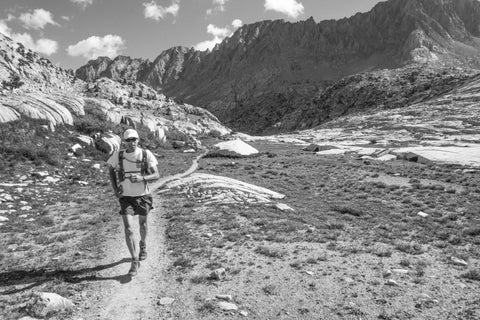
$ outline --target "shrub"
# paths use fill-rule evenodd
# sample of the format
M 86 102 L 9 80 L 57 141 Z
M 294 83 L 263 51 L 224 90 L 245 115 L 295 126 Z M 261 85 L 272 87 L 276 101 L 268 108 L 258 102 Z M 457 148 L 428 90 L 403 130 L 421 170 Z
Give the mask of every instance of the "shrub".
M 462 274 L 461 277 L 462 277 L 466 279 L 477 281 L 480 281 L 480 269 L 472 269 Z
M 270 247 L 262 246 L 260 246 L 255 249 L 255 252 L 269 257 L 276 258 L 280 258 L 286 255 L 288 253 L 284 250 L 278 249 Z
M 340 205 L 334 205 L 330 207 L 334 211 L 344 214 L 348 214 L 359 217 L 360 216 L 364 215 L 364 213 L 360 208 L 352 207 L 354 206 Z
M 24 83 L 18 74 L 11 74 L 8 81 L 2 81 L 2 86 L 5 88 L 10 88 L 10 90 L 21 87 Z
M 414 242 L 410 242 L 400 241 L 395 244 L 395 248 L 400 251 L 410 254 L 415 255 L 421 254 L 425 251 L 424 250 L 421 244 Z

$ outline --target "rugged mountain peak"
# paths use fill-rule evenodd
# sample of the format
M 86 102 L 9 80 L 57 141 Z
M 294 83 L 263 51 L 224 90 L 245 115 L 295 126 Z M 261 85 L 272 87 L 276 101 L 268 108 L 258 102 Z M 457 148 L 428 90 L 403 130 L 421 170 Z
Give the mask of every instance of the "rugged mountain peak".
M 397 68 L 414 63 L 421 63 L 437 67 L 453 66 L 460 67 L 480 67 L 480 3 L 476 0 L 390 0 L 377 4 L 371 11 L 338 20 L 327 20 L 316 23 L 313 18 L 292 23 L 281 20 L 270 20 L 244 25 L 209 52 L 199 52 L 182 47 L 175 47 L 161 53 L 153 63 L 137 66 L 137 79 L 170 96 L 180 98 L 189 103 L 207 108 L 223 121 L 239 130 L 261 132 L 263 128 L 273 127 L 286 113 L 293 112 L 290 102 L 308 100 L 324 88 L 327 83 L 358 73 L 389 68 Z M 252 118 L 259 122 L 254 125 Z
M 74 88 L 77 81 L 74 78 L 72 70 L 67 70 L 55 65 L 49 60 L 41 56 L 35 52 L 25 47 L 20 43 L 15 42 L 4 34 L 0 33 L 0 82 L 10 83 L 13 78 L 17 78 L 19 83 L 22 82 L 22 88 L 29 89 L 36 89 L 44 91 L 52 89 L 71 90 Z

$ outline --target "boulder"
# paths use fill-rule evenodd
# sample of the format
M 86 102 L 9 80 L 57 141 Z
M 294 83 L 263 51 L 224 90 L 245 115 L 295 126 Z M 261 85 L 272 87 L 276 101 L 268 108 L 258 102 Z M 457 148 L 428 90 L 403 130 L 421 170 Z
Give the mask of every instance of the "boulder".
M 105 153 L 111 154 L 116 151 L 120 149 L 121 143 L 121 139 L 118 135 L 111 133 L 106 133 L 102 135 L 95 141 L 95 145 L 97 149 Z
M 94 146 L 94 139 L 88 136 L 82 135 L 80 135 L 75 138 L 75 139 L 81 146 L 85 147 Z
M 80 144 L 79 145 L 78 143 L 70 147 L 70 150 L 76 155 L 78 155 L 78 151 L 83 148 Z
M 162 128 L 157 127 L 154 132 L 155 137 L 162 143 L 166 143 L 166 139 L 165 130 Z
M 251 156 L 259 153 L 259 151 L 243 141 L 239 139 L 228 141 L 218 143 L 214 147 L 215 149 L 209 152 L 207 156 L 235 157 L 240 157 Z
M 32 294 L 32 304 L 30 310 L 33 316 L 37 317 L 44 318 L 55 313 L 64 311 L 72 309 L 74 305 L 72 301 L 61 296 L 55 293 L 41 292 Z

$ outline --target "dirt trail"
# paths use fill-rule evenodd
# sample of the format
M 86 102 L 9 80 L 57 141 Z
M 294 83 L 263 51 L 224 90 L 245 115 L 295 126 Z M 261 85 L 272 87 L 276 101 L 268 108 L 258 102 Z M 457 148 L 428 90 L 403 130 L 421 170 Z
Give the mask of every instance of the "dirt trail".
M 106 251 L 105 263 L 118 262 L 115 266 L 98 272 L 96 276 L 97 280 L 114 280 L 112 281 L 98 281 L 92 290 L 92 297 L 81 318 L 90 319 L 115 320 L 158 319 L 158 314 L 155 309 L 160 298 L 159 294 L 164 286 L 163 274 L 168 264 L 168 258 L 166 253 L 165 236 L 166 220 L 162 217 L 164 213 L 162 209 L 161 198 L 154 192 L 168 181 L 182 177 L 192 173 L 197 169 L 201 154 L 193 162 L 190 168 L 182 173 L 162 178 L 155 183 L 151 185 L 155 208 L 149 214 L 147 245 L 148 258 L 142 262 L 137 276 L 131 278 L 126 275 L 130 266 L 130 260 L 124 237 L 123 226 L 119 225 L 118 230 L 105 244 Z M 138 223 L 135 228 L 135 238 L 139 241 Z

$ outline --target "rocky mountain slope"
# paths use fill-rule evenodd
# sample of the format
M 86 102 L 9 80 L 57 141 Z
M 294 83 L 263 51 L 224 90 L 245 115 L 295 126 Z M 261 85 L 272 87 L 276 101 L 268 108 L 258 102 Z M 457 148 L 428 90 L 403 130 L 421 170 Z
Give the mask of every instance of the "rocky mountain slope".
M 76 70 L 76 76 L 85 80 L 92 80 L 101 76 L 116 78 L 136 79 L 164 92 L 168 96 L 173 96 L 211 111 L 222 121 L 237 129 L 252 132 L 273 132 L 279 128 L 296 129 L 309 124 L 301 121 L 278 126 L 279 121 L 284 123 L 289 114 L 298 112 L 298 108 L 313 108 L 310 113 L 316 113 L 316 104 L 311 100 L 332 82 L 350 75 L 387 68 L 397 68 L 413 63 L 427 64 L 438 67 L 452 66 L 463 67 L 478 67 L 480 51 L 480 2 L 473 0 L 391 0 L 377 4 L 370 12 L 357 14 L 349 18 L 316 22 L 312 18 L 294 23 L 280 21 L 264 21 L 244 26 L 209 52 L 198 52 L 191 49 L 176 47 L 163 52 L 152 62 L 144 60 L 118 57 L 113 60 L 101 57 Z M 325 114 L 312 123 L 333 117 L 335 113 Z
M 48 60 L 14 42 L 0 33 L 0 122 L 10 122 L 25 118 L 38 119 L 48 124 L 49 129 L 53 131 L 57 125 L 77 126 L 89 121 L 98 122 L 105 121 L 118 126 L 122 125 L 140 128 L 154 135 L 162 142 L 180 142 L 198 147 L 198 137 L 212 135 L 219 136 L 229 133 L 229 129 L 220 124 L 217 118 L 207 111 L 187 104 L 180 104 L 144 84 L 128 80 L 121 83 L 107 78 L 101 78 L 93 82 L 87 83 L 75 77 L 72 70 L 66 70 L 54 65 Z M 111 70 L 110 76 L 115 75 L 115 71 Z M 126 60 L 125 64 L 129 64 L 131 60 Z

